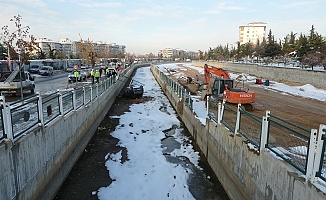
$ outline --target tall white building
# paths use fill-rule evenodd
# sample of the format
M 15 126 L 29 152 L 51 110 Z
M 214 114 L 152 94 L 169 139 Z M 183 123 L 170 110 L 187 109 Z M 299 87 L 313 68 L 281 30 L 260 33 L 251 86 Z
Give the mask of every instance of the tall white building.
M 250 22 L 252 23 L 248 23 L 248 25 L 244 26 L 239 26 L 239 39 L 240 45 L 247 43 L 251 43 L 254 45 L 256 45 L 258 40 L 261 43 L 263 39 L 266 35 L 266 27 L 267 23 L 263 22 Z

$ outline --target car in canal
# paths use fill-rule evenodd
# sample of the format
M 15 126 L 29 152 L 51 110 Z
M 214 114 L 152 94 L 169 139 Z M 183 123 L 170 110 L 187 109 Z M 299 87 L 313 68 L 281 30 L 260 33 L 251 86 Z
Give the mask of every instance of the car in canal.
M 133 80 L 132 80 L 129 85 L 130 86 L 127 86 L 124 92 L 123 96 L 129 98 L 141 98 L 143 96 L 144 90 L 144 84 L 141 83 L 137 81 Z

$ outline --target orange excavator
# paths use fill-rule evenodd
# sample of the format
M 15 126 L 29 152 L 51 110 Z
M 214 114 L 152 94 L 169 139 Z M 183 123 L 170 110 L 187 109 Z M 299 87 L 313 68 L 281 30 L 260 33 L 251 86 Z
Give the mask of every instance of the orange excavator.
M 234 82 L 231 78 L 227 71 L 226 71 L 221 68 L 217 68 L 213 66 L 208 66 L 206 63 L 204 66 L 204 73 L 206 81 L 206 85 L 207 89 L 206 95 L 212 95 L 214 99 L 215 98 L 222 99 L 229 103 L 236 104 L 240 103 L 244 106 L 246 110 L 253 110 L 252 102 L 253 103 L 255 99 L 255 92 L 243 89 L 238 88 L 234 88 Z M 211 76 L 212 74 L 217 76 L 213 82 L 211 82 Z

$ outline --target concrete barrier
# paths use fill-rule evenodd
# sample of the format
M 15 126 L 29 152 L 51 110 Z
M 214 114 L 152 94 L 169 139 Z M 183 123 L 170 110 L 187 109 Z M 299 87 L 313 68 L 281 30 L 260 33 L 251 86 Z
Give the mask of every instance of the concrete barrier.
M 193 60 L 192 63 L 194 66 L 203 67 L 205 63 L 213 66 L 222 68 L 226 70 L 241 73 L 245 73 L 256 76 L 259 78 L 275 80 L 276 81 L 287 81 L 296 82 L 302 84 L 310 84 L 314 86 L 322 89 L 326 89 L 326 72 L 320 71 L 305 70 L 296 68 L 288 68 L 280 67 L 264 66 L 253 64 L 245 64 L 225 62 L 209 61 L 197 60 Z
M 322 200 L 326 198 L 326 194 L 317 187 L 309 182 L 306 182 L 302 174 L 287 163 L 275 157 L 266 149 L 258 154 L 257 151 L 252 150 L 248 144 L 247 140 L 241 136 L 235 136 L 222 124 L 217 124 L 208 119 L 206 121 L 206 125 L 204 125 L 196 118 L 194 113 L 185 105 L 177 94 L 169 87 L 166 84 L 155 71 L 152 65 L 152 72 L 157 81 L 161 86 L 166 95 L 173 106 L 205 156 L 208 162 L 231 199 L 251 199 L 255 200 L 268 199 L 307 200 L 306 199 Z
M 131 66 L 124 76 L 120 76 L 116 83 L 113 85 L 101 95 L 85 106 L 83 106 L 75 111 L 71 111 L 67 116 L 60 116 L 44 127 L 37 128 L 19 139 L 13 143 L 6 141 L 0 145 L 0 199 L 53 199 L 56 193 L 92 137 L 98 126 L 103 119 L 118 95 L 132 75 L 135 69 L 143 65 Z

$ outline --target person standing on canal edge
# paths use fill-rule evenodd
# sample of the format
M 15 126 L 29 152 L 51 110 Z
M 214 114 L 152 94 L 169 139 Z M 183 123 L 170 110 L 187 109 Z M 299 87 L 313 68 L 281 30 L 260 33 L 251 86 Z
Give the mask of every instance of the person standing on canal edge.
M 99 83 L 100 74 L 99 70 L 96 70 L 95 74 L 96 82 L 97 83 Z
M 93 85 L 94 83 L 95 72 L 93 68 L 91 71 L 91 75 L 92 83 Z
M 78 80 L 79 73 L 76 69 L 74 72 L 75 82 L 79 81 Z

